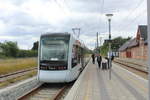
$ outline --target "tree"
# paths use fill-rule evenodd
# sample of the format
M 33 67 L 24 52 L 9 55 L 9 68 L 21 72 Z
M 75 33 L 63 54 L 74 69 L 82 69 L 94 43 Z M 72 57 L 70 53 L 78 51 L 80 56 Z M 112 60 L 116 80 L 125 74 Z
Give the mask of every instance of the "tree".
M 131 37 L 125 38 L 119 37 L 115 37 L 117 38 L 112 39 L 111 43 L 111 47 L 112 51 L 118 51 L 118 50 L 120 47 L 122 45 L 127 41 L 131 39 Z M 109 47 L 108 49 L 109 44 L 106 40 L 106 42 L 104 42 L 103 46 L 99 47 L 100 51 L 100 53 L 104 56 L 106 56 L 109 49 Z
M 39 42 L 37 41 L 33 43 L 32 51 L 33 50 L 38 50 L 38 46 Z
M 116 50 L 117 51 L 120 47 L 121 46 L 127 41 L 131 39 L 131 37 L 125 38 L 119 37 L 117 37 L 112 40 L 111 48 L 112 50 Z
M 17 57 L 18 49 L 19 51 L 17 44 L 17 42 L 5 41 L 4 43 L 0 43 L 2 44 L 0 45 L 3 51 L 3 53 L 4 55 L 10 57 L 8 56 L 13 57 Z

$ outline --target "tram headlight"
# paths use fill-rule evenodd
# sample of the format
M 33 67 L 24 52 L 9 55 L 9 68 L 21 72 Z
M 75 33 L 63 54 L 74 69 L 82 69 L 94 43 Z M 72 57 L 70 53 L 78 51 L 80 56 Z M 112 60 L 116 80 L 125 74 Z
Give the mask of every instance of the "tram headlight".
M 58 70 L 66 70 L 67 68 L 67 66 L 60 66 L 56 68 L 58 68 Z
M 40 70 L 48 70 L 48 68 L 49 67 L 45 66 L 40 65 Z

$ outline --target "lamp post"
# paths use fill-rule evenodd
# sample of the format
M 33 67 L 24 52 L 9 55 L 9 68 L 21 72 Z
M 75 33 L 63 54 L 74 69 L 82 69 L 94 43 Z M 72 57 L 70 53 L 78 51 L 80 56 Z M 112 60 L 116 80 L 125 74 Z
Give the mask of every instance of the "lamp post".
M 148 62 L 149 70 L 150 68 L 150 61 L 149 63 L 150 57 L 150 1 L 148 0 L 147 1 L 147 8 L 148 12 L 147 10 L 148 14 Z M 149 84 L 149 99 L 147 100 L 150 100 L 150 81 Z M 147 76 L 149 77 L 149 82 L 150 80 L 150 74 Z M 150 73 L 150 69 L 149 71 L 149 73 Z
M 108 57 L 109 61 L 108 59 L 109 63 L 108 61 L 109 68 L 109 79 L 111 79 L 111 66 L 112 68 L 111 61 L 111 17 L 114 15 L 112 14 L 106 14 L 107 18 L 108 18 L 109 28 L 109 54 L 108 52 L 109 58 Z

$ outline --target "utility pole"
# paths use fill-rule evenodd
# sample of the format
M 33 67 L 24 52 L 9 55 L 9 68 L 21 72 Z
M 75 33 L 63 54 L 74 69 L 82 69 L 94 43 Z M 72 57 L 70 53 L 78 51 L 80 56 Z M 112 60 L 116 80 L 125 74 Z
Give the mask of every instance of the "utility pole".
M 98 48 L 99 48 L 99 35 L 97 31 L 97 45 L 96 50 L 99 55 L 100 51 Z
M 95 49 L 97 46 L 97 44 L 95 40 Z
M 98 31 L 97 34 L 97 49 L 99 45 L 98 40 Z
M 102 37 L 99 37 L 100 43 L 100 47 L 102 44 Z
M 149 63 L 150 59 L 150 0 L 147 0 L 147 4 L 148 16 L 148 62 L 149 70 L 150 68 L 150 61 Z M 149 93 L 148 91 L 149 99 L 147 100 L 150 100 L 150 82 L 147 84 L 149 84 Z M 150 75 L 149 73 L 148 76 L 149 82 L 150 80 Z M 150 70 L 149 71 L 150 74 Z
M 101 48 L 102 37 L 99 38 L 100 42 L 100 46 Z M 100 51 L 101 53 L 101 49 L 100 47 Z

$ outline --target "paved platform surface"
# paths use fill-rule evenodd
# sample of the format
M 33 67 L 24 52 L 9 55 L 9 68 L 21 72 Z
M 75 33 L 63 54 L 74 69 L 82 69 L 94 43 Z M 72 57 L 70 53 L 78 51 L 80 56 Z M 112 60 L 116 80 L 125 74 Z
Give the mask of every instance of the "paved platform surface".
M 97 67 L 97 64 L 92 64 L 90 61 L 89 63 L 78 79 L 73 86 L 68 94 L 65 98 L 65 100 L 148 100 L 148 81 L 126 70 L 122 68 L 115 64 L 112 64 L 112 68 L 111 81 L 109 78 L 109 71 L 107 70 L 102 70 Z

